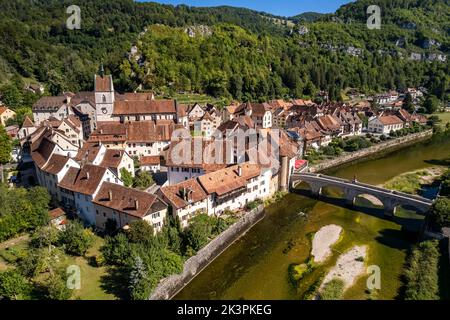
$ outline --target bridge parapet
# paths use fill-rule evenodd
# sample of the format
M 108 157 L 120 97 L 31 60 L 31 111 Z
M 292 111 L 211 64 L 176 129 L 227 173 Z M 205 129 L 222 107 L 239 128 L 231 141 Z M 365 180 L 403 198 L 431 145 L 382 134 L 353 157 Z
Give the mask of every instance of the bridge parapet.
M 322 192 L 322 188 L 328 186 L 335 186 L 342 189 L 347 203 L 353 204 L 357 196 L 364 194 L 368 194 L 377 198 L 382 202 L 385 209 L 387 211 L 392 215 L 395 211 L 396 207 L 400 205 L 406 205 L 413 206 L 423 213 L 427 212 L 434 201 L 420 196 L 391 190 L 376 186 L 351 180 L 328 176 L 320 174 L 308 173 L 297 173 L 292 175 L 291 180 L 292 187 L 295 187 L 297 182 L 304 181 L 310 185 L 313 194 L 320 196 Z

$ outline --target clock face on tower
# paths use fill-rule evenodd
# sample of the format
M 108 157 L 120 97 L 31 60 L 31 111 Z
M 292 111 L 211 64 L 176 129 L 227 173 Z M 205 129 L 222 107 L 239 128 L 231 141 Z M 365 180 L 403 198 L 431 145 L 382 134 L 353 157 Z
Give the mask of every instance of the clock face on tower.
M 103 114 L 107 114 L 107 109 L 105 108 L 103 108 L 101 109 Z

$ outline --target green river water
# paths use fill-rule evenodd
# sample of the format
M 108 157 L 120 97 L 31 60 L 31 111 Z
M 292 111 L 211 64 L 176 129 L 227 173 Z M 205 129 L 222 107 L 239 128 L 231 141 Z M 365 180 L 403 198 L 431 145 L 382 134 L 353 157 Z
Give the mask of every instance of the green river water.
M 356 244 L 368 245 L 367 265 L 378 265 L 381 270 L 381 289 L 371 294 L 372 299 L 396 299 L 402 284 L 401 275 L 408 250 L 417 237 L 417 233 L 413 231 L 420 225 L 421 219 L 405 219 L 405 217 L 419 217 L 404 210 L 392 221 L 383 218 L 382 211 L 363 198 L 357 198 L 357 208 L 350 209 L 334 204 L 335 198 L 339 197 L 338 190 L 324 190 L 329 196 L 329 201 L 320 201 L 301 195 L 289 194 L 280 201 L 266 209 L 266 217 L 218 257 L 182 290 L 174 299 L 301 299 L 305 292 L 331 267 L 335 264 L 339 254 Z M 325 172 L 330 175 L 351 179 L 356 174 L 359 181 L 376 185 L 381 184 L 403 173 L 450 162 L 450 140 L 448 136 L 435 138 L 376 157 Z M 289 282 L 288 269 L 290 264 L 304 263 L 310 256 L 312 234 L 328 224 L 336 224 L 344 228 L 343 238 L 334 248 L 332 257 L 301 280 L 297 288 Z M 343 299 L 368 299 L 370 294 L 366 290 L 367 276 L 362 276 L 355 285 L 345 292 Z M 307 216 L 302 216 L 299 212 L 304 212 Z

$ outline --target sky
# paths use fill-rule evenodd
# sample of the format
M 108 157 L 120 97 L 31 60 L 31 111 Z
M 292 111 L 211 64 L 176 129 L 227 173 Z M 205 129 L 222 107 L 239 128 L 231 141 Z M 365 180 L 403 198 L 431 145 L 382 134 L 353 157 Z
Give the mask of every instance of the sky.
M 312 12 L 331 13 L 335 11 L 343 4 L 351 2 L 351 0 L 147 0 L 150 1 L 173 5 L 184 4 L 191 6 L 220 6 L 224 5 L 249 8 L 254 10 L 267 12 L 275 15 L 284 16 L 293 16 L 300 13 L 312 11 Z

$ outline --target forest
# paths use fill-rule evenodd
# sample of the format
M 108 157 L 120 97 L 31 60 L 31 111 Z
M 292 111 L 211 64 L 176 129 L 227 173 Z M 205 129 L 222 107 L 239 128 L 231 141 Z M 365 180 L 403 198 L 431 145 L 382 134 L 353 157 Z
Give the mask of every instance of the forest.
M 49 94 L 55 95 L 67 91 L 92 90 L 92 78 L 101 62 L 114 77 L 116 89 L 120 91 L 151 90 L 162 96 L 172 96 L 177 93 L 198 93 L 229 99 L 260 101 L 272 98 L 311 97 L 321 90 L 328 91 L 332 100 L 341 100 L 341 90 L 349 87 L 371 92 L 415 86 L 424 86 L 441 100 L 449 100 L 449 61 L 439 61 L 429 55 L 446 55 L 449 50 L 449 24 L 450 8 L 445 0 L 372 0 L 369 4 L 378 4 L 382 9 L 382 30 L 368 30 L 365 24 L 367 17 L 365 10 L 370 1 L 360 0 L 341 7 L 335 14 L 319 15 L 311 13 L 294 17 L 290 21 L 299 22 L 292 30 L 288 25 L 274 23 L 268 14 L 232 7 L 199 8 L 135 2 L 131 0 L 106 1 L 78 0 L 82 15 L 82 30 L 68 30 L 65 25 L 68 16 L 65 11 L 72 1 L 17 0 L 13 1 L 0 0 L 0 7 L 3 17 L 0 21 L 0 93 L 4 95 L 3 85 L 13 83 L 44 83 Z M 205 26 L 209 32 L 189 36 L 185 30 L 192 26 Z M 139 60 L 129 55 L 132 45 L 137 45 Z M 413 52 L 424 57 L 414 62 L 409 57 Z

